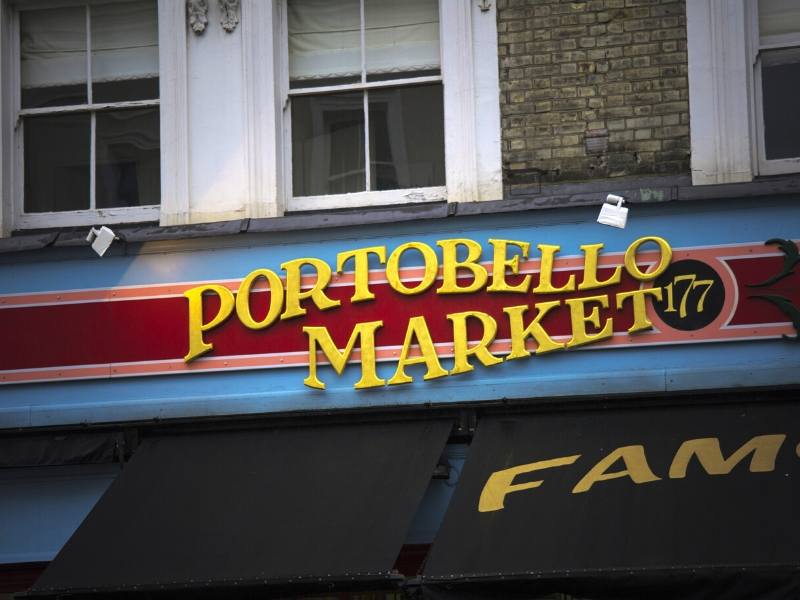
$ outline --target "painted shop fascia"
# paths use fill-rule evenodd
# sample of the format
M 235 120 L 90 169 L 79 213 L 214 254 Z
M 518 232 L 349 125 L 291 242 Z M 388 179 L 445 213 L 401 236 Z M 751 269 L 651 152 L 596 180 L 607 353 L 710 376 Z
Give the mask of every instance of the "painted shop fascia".
M 241 245 L 211 242 L 190 252 L 146 243 L 139 252 L 99 259 L 76 249 L 67 260 L 7 261 L 0 266 L 0 323 L 12 341 L 0 348 L 0 427 L 10 428 L 306 411 L 422 405 L 458 405 L 475 401 L 561 399 L 797 385 L 798 356 L 793 342 L 799 294 L 794 258 L 800 212 L 789 200 L 774 198 L 757 203 L 731 200 L 724 213 L 702 203 L 637 206 L 626 231 L 596 225 L 594 208 L 523 212 L 410 223 L 251 236 Z
M 375 246 L 338 253 L 336 274 L 348 274 L 353 292 L 349 303 L 372 301 L 376 296 L 370 288 L 370 279 L 385 283 L 400 297 L 421 295 L 434 286 L 436 295 L 498 293 L 549 296 L 621 285 L 622 265 L 614 266 L 608 279 L 598 277 L 602 244 L 582 244 L 583 268 L 579 285 L 573 272 L 562 286 L 553 285 L 555 258 L 561 246 L 538 244 L 538 285 L 531 287 L 532 274 L 520 274 L 520 261 L 529 259 L 531 243 L 517 240 L 488 239 L 493 258 L 490 265 L 481 264 L 483 246 L 472 239 L 436 240 L 442 254 L 441 269 L 435 249 L 423 242 L 406 242 L 387 255 L 386 246 Z M 445 315 L 452 325 L 451 343 L 454 366 L 449 372 L 442 368 L 425 316 L 424 303 L 413 311 L 423 313 L 409 318 L 394 375 L 387 381 L 376 376 L 376 331 L 384 326 L 384 319 L 356 323 L 342 352 L 326 326 L 302 326 L 309 343 L 308 360 L 309 374 L 303 383 L 311 388 L 326 389 L 317 376 L 317 353 L 321 353 L 340 375 L 358 343 L 361 376 L 354 389 L 411 383 L 414 379 L 405 373 L 406 365 L 425 364 L 424 381 L 474 371 L 470 356 L 487 367 L 503 362 L 489 348 L 497 336 L 498 322 L 487 312 L 469 310 Z M 238 321 L 251 331 L 265 330 L 276 321 L 305 316 L 308 311 L 300 304 L 304 299 L 321 311 L 342 307 L 342 300 L 330 298 L 325 291 L 332 278 L 331 266 L 317 258 L 300 258 L 281 264 L 285 278 L 268 269 L 256 269 L 243 278 L 235 294 L 220 284 L 206 284 L 186 290 L 189 320 L 187 364 L 214 349 L 212 344 L 204 341 L 203 334 L 223 324 L 235 311 Z M 511 337 L 511 351 L 505 360 L 528 357 L 527 339 L 534 341 L 536 355 L 601 341 L 613 337 L 613 318 L 600 323 L 599 308 L 610 308 L 608 294 L 569 298 L 563 302 L 569 309 L 571 336 L 567 342 L 555 342 L 541 323 L 550 311 L 562 305 L 561 300 L 503 307 Z M 666 240 L 656 237 L 637 238 L 624 252 L 624 271 L 637 282 L 651 282 L 669 267 L 672 251 Z M 662 299 L 661 287 L 617 292 L 614 305 L 619 311 L 628 299 L 633 309 L 633 323 L 627 330 L 630 334 L 653 328 L 647 317 L 647 296 Z M 254 319 L 251 302 L 259 278 L 268 283 L 266 316 Z M 637 263 L 637 250 L 649 241 L 658 247 L 657 257 L 645 273 Z M 400 270 L 403 254 L 415 250 L 423 261 L 421 268 Z M 210 320 L 204 321 L 204 300 L 207 295 L 217 296 L 218 306 Z M 479 339 L 472 344 L 467 326 L 471 320 L 480 323 Z M 386 268 L 381 272 L 368 269 L 371 254 Z M 351 258 L 355 269 L 351 274 L 342 270 Z M 508 274 L 522 277 L 512 285 L 507 279 Z M 526 325 L 525 318 L 530 307 L 535 315 Z M 593 324 L 601 332 L 592 334 L 586 327 Z M 303 276 L 302 267 L 311 267 L 312 275 Z M 714 283 L 705 280 L 706 294 Z

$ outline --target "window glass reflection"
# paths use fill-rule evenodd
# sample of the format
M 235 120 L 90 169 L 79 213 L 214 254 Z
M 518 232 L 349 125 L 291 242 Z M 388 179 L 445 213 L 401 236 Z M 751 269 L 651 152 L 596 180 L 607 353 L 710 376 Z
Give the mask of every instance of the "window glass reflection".
M 100 112 L 96 114 L 96 208 L 128 207 L 159 204 L 160 190 L 159 117 L 158 109 L 152 109 Z
M 90 205 L 90 115 L 86 113 L 26 118 L 24 122 L 24 159 L 25 165 L 24 188 L 24 210 L 28 213 L 89 209 Z
M 800 113 L 797 100 L 800 89 L 800 48 L 764 52 L 762 56 L 762 90 L 764 121 L 764 142 L 767 160 L 797 157 L 800 156 Z
M 342 0 L 335 2 L 328 0 L 289 0 L 288 7 L 289 75 L 291 88 L 331 85 L 358 82 L 361 78 L 360 0 Z
M 365 0 L 365 16 L 366 68 L 368 81 L 386 80 L 396 78 L 440 74 L 440 64 L 438 0 L 406 0 L 399 2 L 392 0 Z
M 92 5 L 91 10 L 91 26 L 93 97 L 95 103 L 113 102 L 159 98 L 158 77 L 158 46 L 157 5 L 153 0 L 146 1 Z
M 351 93 L 296 97 L 292 99 L 292 124 L 293 192 L 294 196 L 307 196 L 365 191 L 365 150 L 363 92 Z
M 443 104 L 441 84 L 369 90 L 369 105 L 371 172 L 372 189 L 384 190 L 445 185 L 444 158 Z
M 70 7 L 47 10 L 33 10 L 20 12 L 20 72 L 22 92 L 21 99 L 23 108 L 33 108 L 87 103 L 86 16 L 86 7 Z

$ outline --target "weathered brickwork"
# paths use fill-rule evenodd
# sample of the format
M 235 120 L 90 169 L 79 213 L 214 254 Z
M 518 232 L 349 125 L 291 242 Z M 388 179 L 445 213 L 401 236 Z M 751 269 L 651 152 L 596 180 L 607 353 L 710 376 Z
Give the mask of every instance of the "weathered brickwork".
M 504 170 L 507 184 L 562 181 L 650 174 L 684 174 L 689 172 L 689 118 L 685 10 L 685 0 L 497 0 L 498 15 Z

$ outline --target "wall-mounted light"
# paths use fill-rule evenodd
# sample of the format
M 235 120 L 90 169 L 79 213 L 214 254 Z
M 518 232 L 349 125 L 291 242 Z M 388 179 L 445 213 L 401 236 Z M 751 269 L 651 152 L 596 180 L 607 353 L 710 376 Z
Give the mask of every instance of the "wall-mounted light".
M 93 250 L 101 257 L 103 256 L 115 239 L 118 239 L 112 230 L 106 226 L 102 226 L 100 229 L 92 228 L 87 236 L 86 241 L 90 243 Z
M 597 219 L 598 223 L 624 229 L 625 228 L 628 214 L 628 208 L 622 206 L 625 199 L 621 196 L 613 194 L 608 194 Z

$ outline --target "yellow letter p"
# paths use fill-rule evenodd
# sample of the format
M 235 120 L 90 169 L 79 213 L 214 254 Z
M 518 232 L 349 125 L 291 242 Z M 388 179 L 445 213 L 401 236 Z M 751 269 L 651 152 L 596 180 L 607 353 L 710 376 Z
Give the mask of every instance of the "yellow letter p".
M 187 363 L 207 352 L 213 348 L 213 344 L 203 341 L 203 333 L 210 330 L 224 322 L 232 313 L 235 303 L 233 292 L 226 287 L 216 284 L 209 284 L 190 289 L 184 292 L 184 296 L 189 300 L 189 350 L 183 361 Z M 216 293 L 220 300 L 220 307 L 216 315 L 208 323 L 203 323 L 203 311 L 202 300 L 204 292 L 211 292 Z

